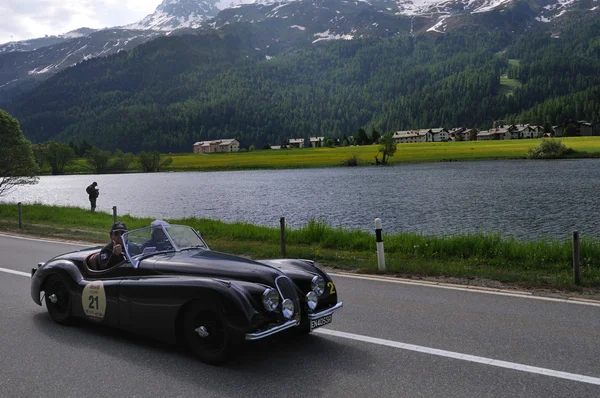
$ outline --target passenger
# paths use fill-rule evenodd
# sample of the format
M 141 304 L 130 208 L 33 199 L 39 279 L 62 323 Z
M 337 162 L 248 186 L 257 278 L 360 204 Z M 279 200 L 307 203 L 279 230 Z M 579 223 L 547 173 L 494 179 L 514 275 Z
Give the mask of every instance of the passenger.
M 122 237 L 123 233 L 127 232 L 127 228 L 123 222 L 115 222 L 113 225 L 109 234 L 111 241 L 101 249 L 99 259 L 98 270 L 103 270 L 108 269 L 126 260 L 125 254 L 123 248 L 123 244 Z
M 150 240 L 146 241 L 141 247 L 142 251 L 148 247 L 155 247 L 156 251 L 160 251 L 174 249 L 165 233 L 161 227 L 168 227 L 171 225 L 167 222 L 162 220 L 156 220 L 151 223 L 151 236 Z

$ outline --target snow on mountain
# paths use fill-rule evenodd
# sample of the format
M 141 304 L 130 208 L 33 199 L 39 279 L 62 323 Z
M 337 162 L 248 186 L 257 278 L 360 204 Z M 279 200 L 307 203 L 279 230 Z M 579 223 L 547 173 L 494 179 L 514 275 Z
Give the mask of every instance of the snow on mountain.
M 431 0 L 397 0 L 398 14 L 409 16 L 413 16 L 447 12 L 454 10 L 461 9 L 467 12 L 473 13 L 490 11 L 504 5 L 512 2 L 512 0 Z

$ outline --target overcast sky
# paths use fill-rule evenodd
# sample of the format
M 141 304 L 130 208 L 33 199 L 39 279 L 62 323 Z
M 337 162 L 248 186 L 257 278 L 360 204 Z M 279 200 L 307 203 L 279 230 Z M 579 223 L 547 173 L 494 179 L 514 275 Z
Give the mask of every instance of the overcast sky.
M 0 0 L 0 43 L 42 37 L 46 35 L 55 35 L 67 32 L 81 27 L 100 28 L 124 25 L 139 21 L 147 15 L 152 13 L 163 0 Z

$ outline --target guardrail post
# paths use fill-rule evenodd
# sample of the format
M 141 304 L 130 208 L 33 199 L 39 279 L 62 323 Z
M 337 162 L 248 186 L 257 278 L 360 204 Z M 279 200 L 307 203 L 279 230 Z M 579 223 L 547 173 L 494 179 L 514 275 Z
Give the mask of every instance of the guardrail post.
M 573 238 L 572 242 L 573 252 L 573 272 L 574 282 L 576 285 L 580 285 L 580 252 L 579 231 L 573 231 Z
M 281 252 L 282 256 L 285 256 L 286 251 L 285 232 L 285 217 L 281 217 L 280 220 L 280 229 L 281 231 L 280 236 L 280 240 Z
M 113 206 L 112 208 L 113 212 L 113 222 L 116 223 L 117 221 L 117 206 Z
M 19 229 L 22 229 L 22 203 L 20 202 L 18 202 L 18 225 Z
M 377 249 L 378 269 L 381 271 L 385 271 L 386 267 L 385 264 L 385 260 L 384 247 L 382 237 L 382 223 L 380 218 L 376 218 L 375 221 L 376 241 Z

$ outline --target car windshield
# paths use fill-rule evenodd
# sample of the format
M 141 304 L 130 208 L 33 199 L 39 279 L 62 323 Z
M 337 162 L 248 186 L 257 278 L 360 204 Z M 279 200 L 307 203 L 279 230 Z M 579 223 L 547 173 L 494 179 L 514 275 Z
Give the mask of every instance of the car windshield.
M 162 225 L 153 227 L 146 227 L 128 232 L 123 235 L 123 241 L 126 253 L 130 259 L 155 253 L 162 252 L 178 251 L 193 248 L 208 249 L 206 244 L 198 233 L 192 228 L 188 226 L 176 225 Z

